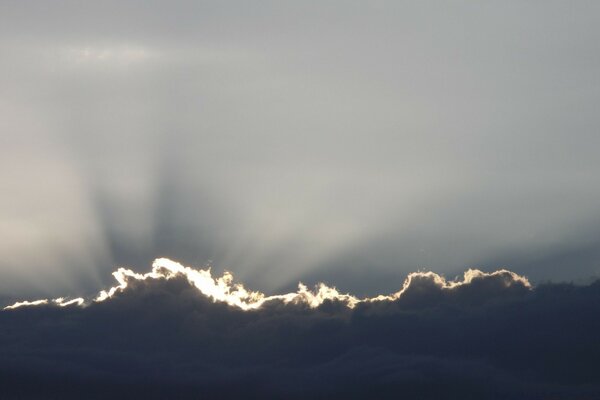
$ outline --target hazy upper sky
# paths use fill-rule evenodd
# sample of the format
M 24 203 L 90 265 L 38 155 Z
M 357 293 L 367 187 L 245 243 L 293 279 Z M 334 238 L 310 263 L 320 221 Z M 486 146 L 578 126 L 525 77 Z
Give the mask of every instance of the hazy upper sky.
M 201 266 L 211 261 L 216 270 L 228 269 L 252 288 L 273 291 L 304 281 L 310 284 L 322 279 L 356 294 L 396 290 L 409 271 L 429 269 L 452 276 L 470 266 L 489 270 L 504 266 L 537 280 L 579 280 L 600 274 L 600 40 L 600 3 L 593 1 L 398 2 L 304 1 L 291 2 L 153 1 L 52 2 L 3 0 L 0 5 L 0 292 L 9 295 L 24 293 L 75 294 L 94 291 L 110 280 L 115 264 L 146 271 L 152 258 L 163 256 Z

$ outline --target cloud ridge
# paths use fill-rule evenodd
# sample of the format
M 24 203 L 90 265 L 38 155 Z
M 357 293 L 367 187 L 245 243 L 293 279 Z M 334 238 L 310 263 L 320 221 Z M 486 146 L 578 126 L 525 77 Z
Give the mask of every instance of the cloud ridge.
M 305 284 L 299 283 L 297 292 L 268 296 L 261 292 L 248 290 L 240 283 L 234 283 L 231 272 L 226 272 L 220 277 L 213 277 L 210 268 L 204 269 L 188 267 L 167 258 L 158 258 L 153 262 L 151 271 L 144 274 L 137 273 L 127 268 L 119 268 L 112 273 L 119 285 L 103 290 L 90 302 L 103 302 L 130 288 L 131 284 L 154 280 L 168 280 L 176 278 L 184 278 L 203 295 L 215 302 L 221 302 L 243 310 L 257 310 L 267 303 L 279 301 L 285 304 L 303 304 L 311 308 L 316 308 L 327 302 L 337 302 L 351 309 L 362 303 L 368 303 L 403 300 L 410 297 L 421 296 L 425 293 L 434 293 L 441 294 L 465 290 L 470 286 L 483 285 L 500 291 L 514 288 L 531 289 L 531 285 L 527 278 L 510 271 L 503 269 L 489 273 L 474 269 L 465 271 L 461 280 L 448 280 L 444 277 L 431 271 L 410 273 L 405 280 L 401 289 L 392 294 L 361 298 L 345 293 L 341 293 L 335 288 L 320 282 L 312 291 Z M 91 303 L 80 297 L 69 300 L 63 297 L 52 299 L 42 299 L 31 301 L 20 301 L 4 307 L 4 310 L 43 305 L 54 305 L 62 307 L 75 305 L 84 307 Z

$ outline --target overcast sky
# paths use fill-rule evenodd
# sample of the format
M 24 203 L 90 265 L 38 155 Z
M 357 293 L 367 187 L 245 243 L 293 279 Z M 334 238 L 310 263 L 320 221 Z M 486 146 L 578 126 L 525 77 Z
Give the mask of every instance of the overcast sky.
M 78 294 L 103 288 L 116 264 L 146 272 L 152 259 L 162 256 L 201 266 L 211 262 L 216 270 L 229 270 L 252 288 L 270 291 L 322 280 L 359 295 L 396 290 L 408 272 L 423 268 L 452 276 L 471 266 L 489 270 L 506 267 L 534 280 L 583 280 L 600 274 L 600 73 L 600 3 L 592 1 L 402 2 L 304 1 L 300 2 L 4 1 L 0 2 L 0 289 L 4 294 Z

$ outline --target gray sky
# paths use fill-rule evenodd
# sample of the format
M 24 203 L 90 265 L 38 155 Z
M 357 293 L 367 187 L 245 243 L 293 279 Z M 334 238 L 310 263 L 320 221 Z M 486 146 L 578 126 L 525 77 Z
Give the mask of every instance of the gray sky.
M 211 261 L 217 271 L 228 269 L 252 288 L 274 291 L 303 280 L 310 284 L 322 279 L 356 294 L 395 290 L 409 271 L 429 269 L 452 276 L 468 267 L 513 269 L 536 280 L 580 280 L 600 275 L 600 113 L 600 3 L 591 1 L 485 2 L 216 2 L 89 2 L 2 1 L 0 13 L 0 291 L 9 295 L 24 293 L 56 294 L 92 292 L 110 281 L 115 264 L 146 271 L 152 258 L 163 256 L 199 266 Z

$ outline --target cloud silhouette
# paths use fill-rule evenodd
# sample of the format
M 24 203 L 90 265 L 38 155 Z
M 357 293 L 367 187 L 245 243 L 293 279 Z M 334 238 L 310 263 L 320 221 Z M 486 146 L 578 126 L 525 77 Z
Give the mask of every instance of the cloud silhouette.
M 209 270 L 194 269 L 166 259 L 158 259 L 146 275 L 119 268 L 114 274 L 119 284 L 90 299 L 62 299 L 22 302 L 6 307 L 0 317 L 0 384 L 5 398 L 141 398 L 407 398 L 588 399 L 600 396 L 600 374 L 596 366 L 600 356 L 600 319 L 600 281 L 587 286 L 550 284 L 532 287 L 525 278 L 505 270 L 488 273 L 469 269 L 461 279 L 450 281 L 432 272 L 412 272 L 397 293 L 361 299 L 322 284 L 311 290 L 301 284 L 297 292 L 271 296 L 247 290 L 229 274 L 214 279 Z
M 529 281 L 525 278 L 507 270 L 501 270 L 491 273 L 487 273 L 474 269 L 470 269 L 464 273 L 463 281 L 448 281 L 443 277 L 432 272 L 416 272 L 409 274 L 401 290 L 391 295 L 381 295 L 371 298 L 359 299 L 353 295 L 339 293 L 336 289 L 320 283 L 314 292 L 309 290 L 304 284 L 300 283 L 297 292 L 280 295 L 265 296 L 263 292 L 249 291 L 241 284 L 233 284 L 233 275 L 227 271 L 221 278 L 213 278 L 210 269 L 194 269 L 165 258 L 159 258 L 153 263 L 151 272 L 142 275 L 124 267 L 112 273 L 119 285 L 100 292 L 93 302 L 101 302 L 112 298 L 119 293 L 137 287 L 144 282 L 154 280 L 169 280 L 175 278 L 185 279 L 203 295 L 215 301 L 221 301 L 244 310 L 258 309 L 266 303 L 280 301 L 284 303 L 304 304 L 312 308 L 317 308 L 327 301 L 343 303 L 350 308 L 354 308 L 357 304 L 387 301 L 394 301 L 424 305 L 454 298 L 480 300 L 509 292 L 520 291 L 531 288 Z M 21 301 L 5 307 L 6 310 L 22 307 L 52 304 L 59 306 L 64 306 L 76 304 L 80 306 L 85 305 L 85 300 L 81 298 L 70 300 L 60 297 L 51 301 L 44 299 L 32 301 Z

